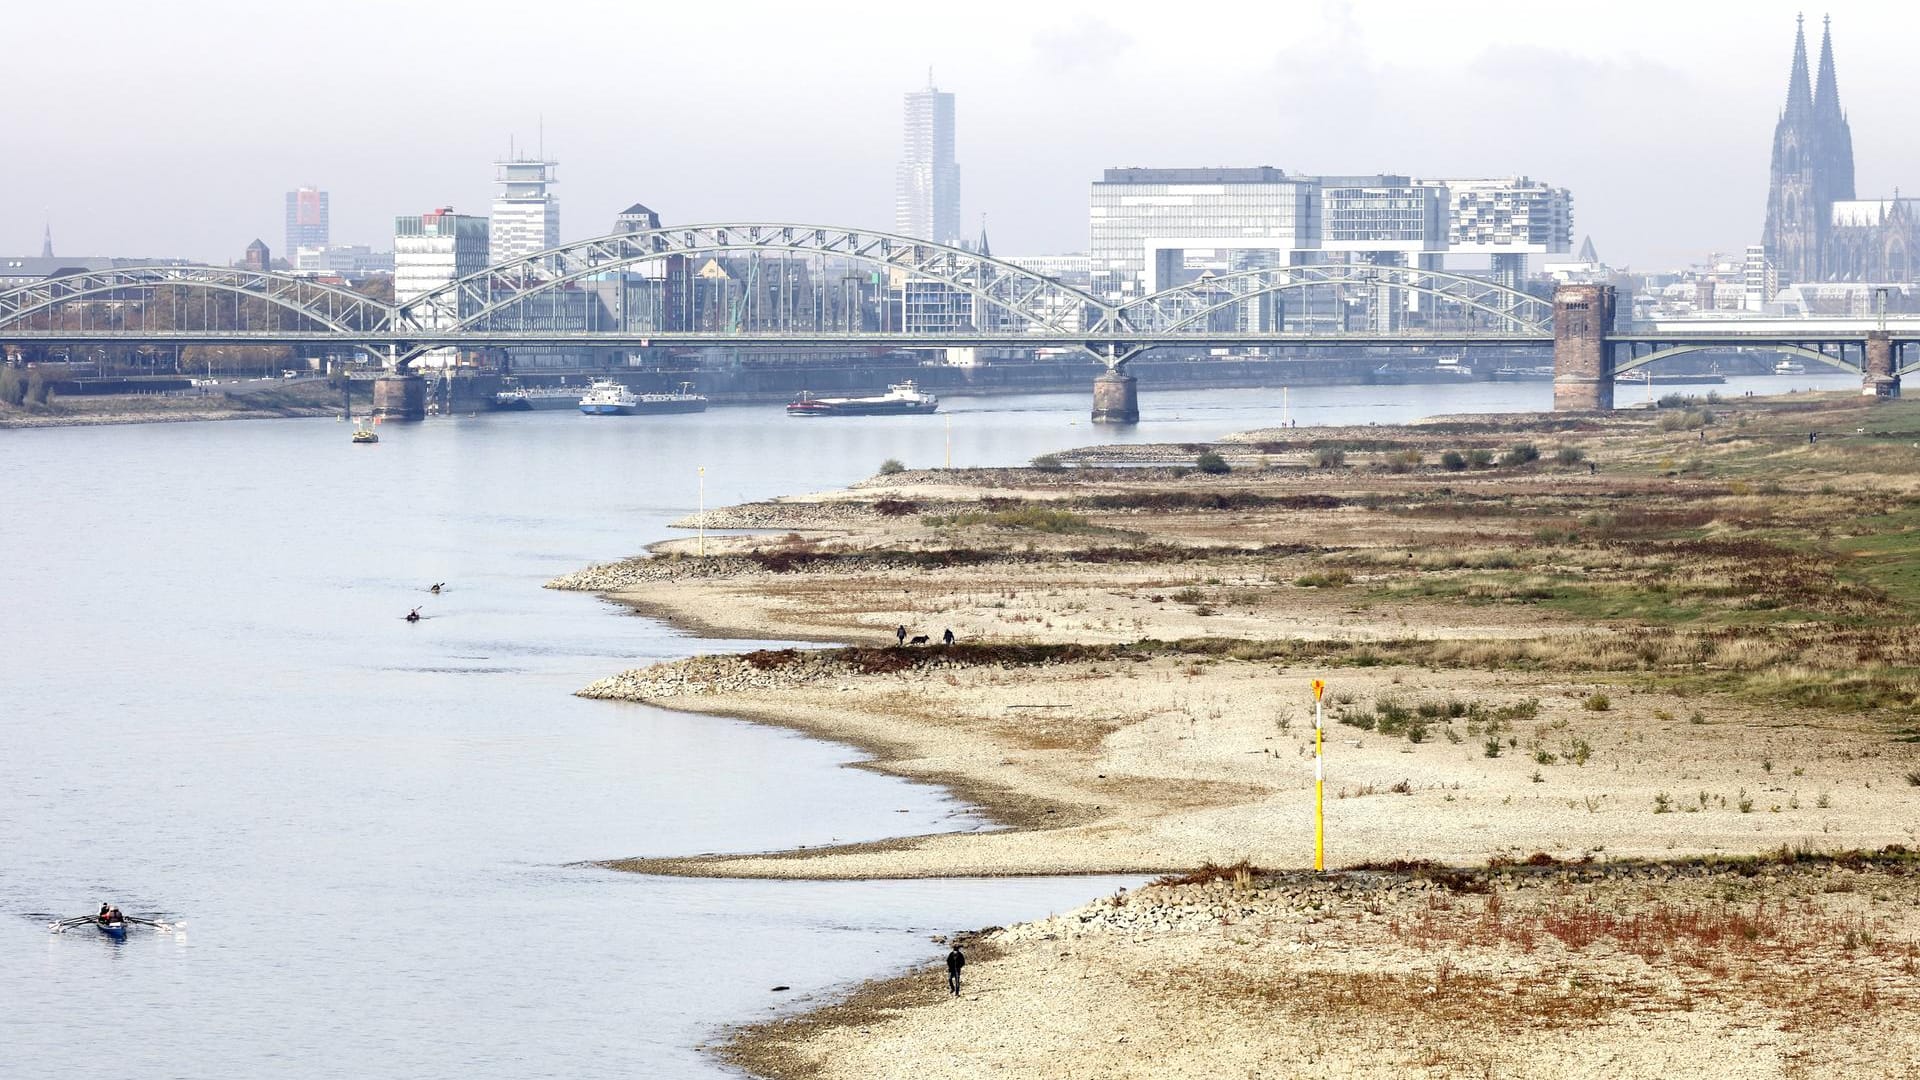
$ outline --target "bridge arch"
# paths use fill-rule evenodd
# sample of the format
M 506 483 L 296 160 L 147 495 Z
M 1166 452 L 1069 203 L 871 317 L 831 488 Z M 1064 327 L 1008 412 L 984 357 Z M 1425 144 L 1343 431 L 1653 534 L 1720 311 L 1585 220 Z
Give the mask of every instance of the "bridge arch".
M 776 252 L 845 260 L 907 273 L 920 280 L 943 283 L 1028 326 L 1062 335 L 1081 332 L 1087 322 L 1105 323 L 1113 310 L 1090 294 L 992 256 L 914 238 L 869 230 L 786 223 L 720 223 L 688 225 L 608 235 L 565 245 L 492 266 L 397 305 L 400 323 L 415 329 L 487 329 L 493 318 L 545 293 L 599 275 L 674 256 Z M 503 296 L 495 296 L 496 283 L 510 290 Z
M 1545 335 L 1552 334 L 1552 303 L 1486 279 L 1421 268 L 1360 263 L 1331 263 L 1243 270 L 1201 279 L 1148 295 L 1121 307 L 1118 316 L 1132 328 L 1142 332 L 1172 333 L 1203 325 L 1211 315 L 1260 296 L 1319 286 L 1352 285 L 1389 288 L 1426 295 L 1456 303 L 1504 322 L 1509 332 Z M 1264 280 L 1282 276 L 1285 281 Z
M 388 329 L 394 324 L 395 308 L 385 302 L 341 287 L 278 272 L 197 266 L 143 266 L 84 272 L 47 279 L 0 292 L 0 330 L 11 328 L 38 314 L 71 303 L 168 286 L 225 293 L 259 300 L 308 320 L 327 330 L 342 333 L 379 333 Z
M 1861 374 L 1861 367 L 1842 358 L 1807 346 L 1792 344 L 1769 344 L 1744 347 L 1760 351 L 1787 354 L 1816 361 L 1852 374 Z M 1726 349 L 1726 345 L 1709 345 L 1693 344 L 1666 347 L 1616 364 L 1612 371 L 1617 376 L 1677 356 L 1694 352 Z

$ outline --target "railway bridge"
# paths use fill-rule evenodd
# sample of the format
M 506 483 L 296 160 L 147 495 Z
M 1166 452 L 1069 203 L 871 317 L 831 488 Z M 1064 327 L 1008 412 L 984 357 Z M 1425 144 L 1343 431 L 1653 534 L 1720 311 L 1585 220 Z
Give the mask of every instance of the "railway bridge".
M 421 415 L 424 387 L 412 369 L 445 350 L 688 347 L 868 348 L 1062 348 L 1079 350 L 1106 369 L 1093 381 L 1094 420 L 1137 421 L 1139 395 L 1128 362 L 1153 348 L 1467 348 L 1552 346 L 1556 409 L 1611 409 L 1615 375 L 1709 347 L 1766 349 L 1861 373 L 1864 393 L 1895 397 L 1902 377 L 1920 364 L 1920 320 L 1698 319 L 1620 330 L 1610 285 L 1564 285 L 1550 302 L 1485 279 L 1438 270 L 1367 263 L 1328 263 L 1215 272 L 1137 299 L 1111 302 L 991 255 L 872 230 L 786 223 L 718 223 L 626 232 L 567 244 L 455 279 L 423 294 L 387 300 L 311 278 L 269 271 L 198 266 L 128 267 L 61 276 L 0 292 L 0 345 L 103 346 L 271 345 L 365 351 L 386 370 L 376 387 L 376 410 L 403 419 Z

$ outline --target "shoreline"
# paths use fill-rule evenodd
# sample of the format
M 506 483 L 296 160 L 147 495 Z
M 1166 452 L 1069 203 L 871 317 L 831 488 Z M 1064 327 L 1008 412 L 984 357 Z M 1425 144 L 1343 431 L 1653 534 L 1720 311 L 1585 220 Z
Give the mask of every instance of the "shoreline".
M 1920 492 L 1905 470 L 1905 434 L 1830 437 L 1809 452 L 1795 433 L 1812 421 L 1831 433 L 1912 413 L 1799 395 L 1776 406 L 1749 398 L 1699 422 L 1670 409 L 1548 427 L 1546 458 L 1436 471 L 1439 449 L 1500 448 L 1530 430 L 1526 415 L 1330 431 L 1250 433 L 1215 443 L 1225 474 L 1193 473 L 1193 447 L 1130 447 L 1123 466 L 909 473 L 710 513 L 708 527 L 754 530 L 708 537 L 705 559 L 684 538 L 555 581 L 704 636 L 830 643 L 663 663 L 603 679 L 579 692 L 768 724 L 849 745 L 868 757 L 855 766 L 941 787 L 980 810 L 995 828 L 784 851 L 599 860 L 614 870 L 736 878 L 875 879 L 1183 873 L 1206 862 L 1262 897 L 1302 866 L 1311 763 L 1308 713 L 1294 699 L 1310 675 L 1330 680 L 1328 813 L 1333 865 L 1406 866 L 1393 890 L 1517 861 L 1684 878 L 1692 862 L 1780 852 L 1920 847 L 1910 787 L 1920 787 L 1920 733 L 1903 744 L 1894 703 L 1920 700 L 1899 675 L 1909 638 L 1869 627 L 1901 624 L 1908 601 L 1859 569 L 1846 542 L 1789 548 L 1739 534 L 1836 536 L 1832 521 L 1877 522 Z M 722 1055 L 765 1076 L 978 1075 L 923 1052 L 945 1024 L 919 970 L 856 987 L 846 1001 L 736 1032 Z M 1294 915 L 1263 901 L 1227 917 L 1215 894 L 1165 897 L 1144 889 L 1161 921 L 1123 925 L 1125 949 L 1150 965 L 1247 990 L 1234 972 Z M 1191 1071 L 1131 1050 L 1082 1044 L 1045 996 L 982 1009 L 1024 1042 L 1087 1053 L 1097 1075 L 1196 1075 L 1235 1068 L 1232 1052 L 1200 1047 Z M 1058 918 L 991 932 L 982 977 L 1100 979 L 1106 958 L 1051 953 Z M 1645 1040 L 1602 1016 L 1639 1017 L 1640 1004 L 1608 1004 L 1587 1027 L 1611 1052 L 1636 1061 Z M 1602 883 L 1582 887 L 1636 918 L 1675 918 L 1659 892 Z M 1897 967 L 1900 935 L 1920 932 L 1899 910 L 1872 909 L 1889 939 L 1887 1001 L 1920 988 Z M 1209 1029 L 1232 1014 L 1153 990 L 1141 1006 Z M 1616 956 L 1571 955 L 1618 986 L 1653 976 Z M 959 646 L 894 647 L 894 623 L 931 636 L 953 627 Z M 1374 963 L 1399 947 L 1364 934 L 1341 952 Z M 1348 917 L 1345 901 L 1315 901 L 1307 926 Z M 1910 880 L 1899 862 L 1871 892 L 1904 897 Z M 1719 894 L 1772 896 L 1777 873 L 1762 887 L 1719 878 Z M 1312 459 L 1330 440 L 1358 447 L 1331 470 Z M 1113 896 L 1074 914 L 1099 923 L 1132 901 Z M 1240 947 L 1218 946 L 1240 921 L 1269 927 Z M 1348 1060 L 1343 1076 L 1384 1066 L 1379 1055 Z M 1474 1060 L 1473 1045 L 1438 1036 L 1459 1061 Z M 1098 1002 L 1122 1028 L 1143 1019 Z M 1035 1069 L 1014 1052 L 993 1068 Z M 1497 971 L 1532 961 L 1502 952 Z M 1489 962 L 1477 945 L 1459 963 Z

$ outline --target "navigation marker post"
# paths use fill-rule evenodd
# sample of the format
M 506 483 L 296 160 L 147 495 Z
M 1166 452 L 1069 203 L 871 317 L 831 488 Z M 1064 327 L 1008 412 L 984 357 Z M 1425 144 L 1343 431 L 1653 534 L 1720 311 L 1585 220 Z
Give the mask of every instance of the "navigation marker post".
M 703 465 L 697 468 L 699 480 L 698 512 L 699 542 L 698 554 L 702 557 L 706 556 L 705 537 L 704 480 L 705 469 Z
M 1314 701 L 1315 758 L 1315 814 L 1314 869 L 1318 872 L 1324 871 L 1324 788 L 1322 702 L 1325 686 L 1324 680 L 1316 679 L 1311 682 Z

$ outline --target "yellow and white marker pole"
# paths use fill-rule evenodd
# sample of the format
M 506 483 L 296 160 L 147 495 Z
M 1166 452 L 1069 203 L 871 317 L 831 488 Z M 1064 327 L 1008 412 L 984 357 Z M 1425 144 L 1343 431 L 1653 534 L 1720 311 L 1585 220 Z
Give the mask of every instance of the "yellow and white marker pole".
M 1324 872 L 1324 787 L 1322 701 L 1325 687 L 1324 680 L 1314 679 L 1311 684 L 1314 700 L 1315 758 L 1315 811 L 1314 870 Z

